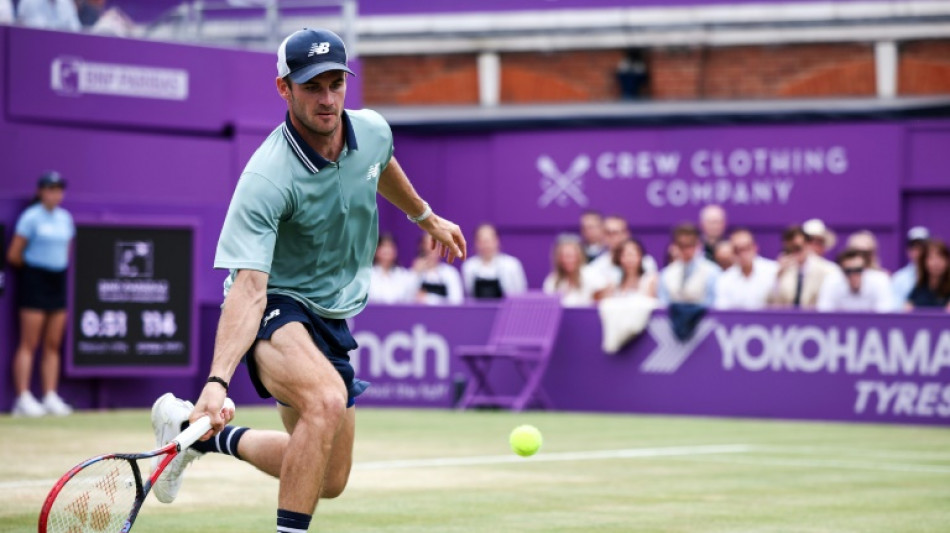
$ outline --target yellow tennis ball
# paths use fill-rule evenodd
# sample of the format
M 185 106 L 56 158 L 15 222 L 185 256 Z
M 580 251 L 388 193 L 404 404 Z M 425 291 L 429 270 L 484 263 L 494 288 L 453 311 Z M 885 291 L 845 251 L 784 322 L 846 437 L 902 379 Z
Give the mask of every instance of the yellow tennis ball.
M 541 433 L 536 427 L 529 425 L 522 425 L 515 428 L 511 433 L 509 438 L 510 446 L 515 453 L 523 457 L 527 457 L 535 454 L 541 446 L 543 441 Z

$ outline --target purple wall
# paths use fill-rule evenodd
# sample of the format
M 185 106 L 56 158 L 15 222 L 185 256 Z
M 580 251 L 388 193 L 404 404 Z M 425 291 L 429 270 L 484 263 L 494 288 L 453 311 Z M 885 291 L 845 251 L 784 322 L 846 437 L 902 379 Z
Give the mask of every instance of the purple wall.
M 950 333 L 946 314 L 886 315 L 828 314 L 784 312 L 708 314 L 698 328 L 695 337 L 685 345 L 675 341 L 665 312 L 654 314 L 647 331 L 614 356 L 600 351 L 600 320 L 594 309 L 567 309 L 543 385 L 555 407 L 560 410 L 756 417 L 950 425 Z M 485 342 L 493 314 L 490 306 L 480 305 L 448 309 L 398 306 L 369 307 L 356 321 L 353 330 L 362 347 L 353 355 L 361 377 L 374 383 L 361 404 L 451 407 L 456 379 L 468 373 L 451 348 L 457 345 Z M 499 362 L 492 377 L 498 392 L 514 392 L 521 381 L 513 380 L 514 370 Z
M 946 146 L 950 121 L 820 125 L 739 125 L 732 127 L 640 127 L 554 131 L 395 132 L 397 155 L 418 188 L 435 209 L 462 224 L 470 237 L 474 225 L 485 220 L 499 222 L 504 247 L 524 260 L 532 287 L 538 287 L 549 266 L 550 243 L 557 232 L 575 229 L 579 209 L 572 193 L 556 194 L 545 204 L 537 202 L 554 185 L 580 187 L 590 207 L 625 214 L 653 255 L 662 256 L 670 224 L 684 218 L 694 219 L 700 204 L 654 207 L 648 200 L 650 184 L 680 182 L 701 188 L 706 180 L 726 180 L 734 192 L 741 181 L 794 180 L 787 201 L 744 205 L 731 196 L 732 223 L 753 226 L 767 255 L 778 251 L 777 235 L 784 224 L 817 215 L 832 223 L 839 236 L 868 225 L 880 235 L 886 267 L 899 266 L 900 236 L 911 224 L 926 223 L 939 235 L 950 236 L 950 184 Z M 283 117 L 283 104 L 274 90 L 272 55 L 0 27 L 0 88 L 4 107 L 0 119 L 0 218 L 10 236 L 15 220 L 33 193 L 37 175 L 54 167 L 70 182 L 65 205 L 78 218 L 139 217 L 184 217 L 198 221 L 197 298 L 200 306 L 198 367 L 205 368 L 210 358 L 223 274 L 210 268 L 218 232 L 239 171 L 260 141 Z M 409 343 L 432 341 L 416 324 L 438 329 L 463 322 L 470 326 L 451 334 L 460 342 L 476 342 L 491 321 L 492 307 L 469 306 L 450 310 L 370 310 L 355 323 L 378 335 L 379 353 L 385 353 L 386 328 L 401 328 L 408 336 L 397 336 L 389 348 L 400 350 Z M 65 379 L 64 392 L 80 406 L 144 405 L 164 389 L 194 396 L 202 381 L 195 378 L 150 380 Z M 742 150 L 754 157 L 757 149 L 815 151 L 824 155 L 820 166 L 745 175 Z M 595 313 L 569 310 L 564 334 L 578 354 L 587 354 L 599 344 Z M 8 369 L 17 337 L 13 290 L 0 297 L 0 368 Z M 403 250 L 401 262 L 409 264 L 419 231 L 385 201 L 381 207 L 381 229 L 395 231 Z M 666 174 L 647 175 L 639 166 L 640 153 L 679 154 L 680 165 Z M 733 157 L 731 175 L 705 177 L 689 164 L 695 156 L 715 174 L 714 152 Z M 6 373 L 0 382 L 0 410 L 8 409 L 12 395 Z M 234 392 L 239 401 L 252 401 L 250 385 L 239 379 Z M 600 409 L 570 400 L 560 404 L 571 409 Z M 350 105 L 358 107 L 358 79 L 351 87 Z M 417 396 L 444 392 L 441 381 Z M 776 321 L 792 323 L 806 318 L 777 316 Z M 433 314 L 451 318 L 449 325 L 438 322 Z M 793 412 L 781 416 L 814 416 L 811 412 Z M 658 165 L 658 156 L 648 156 L 645 164 Z M 590 160 L 570 171 L 583 155 Z M 380 327 L 373 317 L 388 316 Z M 630 409 L 644 409 L 631 398 Z
M 577 231 L 577 217 L 586 208 L 627 217 L 634 233 L 659 260 L 664 256 L 671 226 L 681 221 L 696 221 L 702 204 L 721 203 L 727 210 L 731 226 L 748 226 L 757 234 L 763 254 L 777 255 L 783 227 L 814 217 L 822 218 L 838 234 L 839 249 L 850 232 L 869 228 L 878 236 L 884 266 L 893 270 L 903 265 L 902 236 L 911 225 L 926 224 L 937 234 L 950 239 L 950 221 L 940 214 L 950 208 L 950 179 L 945 172 L 950 121 L 936 121 L 850 124 L 698 126 L 678 127 L 581 128 L 569 130 L 484 131 L 454 134 L 397 131 L 396 155 L 435 209 L 458 222 L 470 233 L 479 222 L 490 221 L 499 227 L 503 248 L 523 260 L 531 286 L 538 288 L 550 268 L 550 245 L 558 231 Z M 408 262 L 418 233 L 390 211 L 382 219 L 383 228 L 397 233 L 404 262 Z

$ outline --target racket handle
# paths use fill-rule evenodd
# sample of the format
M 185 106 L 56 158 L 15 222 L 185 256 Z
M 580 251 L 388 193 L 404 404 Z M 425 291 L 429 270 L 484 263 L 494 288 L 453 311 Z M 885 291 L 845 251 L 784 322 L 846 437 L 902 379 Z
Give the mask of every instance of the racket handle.
M 179 449 L 183 450 L 189 447 L 202 437 L 205 433 L 211 429 L 211 420 L 209 416 L 205 416 L 198 419 L 176 437 L 173 440 L 179 444 Z M 235 406 L 233 402 L 230 398 L 226 398 L 223 408 L 234 410 Z

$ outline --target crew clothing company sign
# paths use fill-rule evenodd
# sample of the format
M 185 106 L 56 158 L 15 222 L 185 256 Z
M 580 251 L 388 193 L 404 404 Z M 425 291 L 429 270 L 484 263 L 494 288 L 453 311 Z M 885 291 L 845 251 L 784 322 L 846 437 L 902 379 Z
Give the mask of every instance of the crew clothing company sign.
M 639 225 L 674 224 L 684 219 L 694 219 L 697 209 L 708 204 L 720 204 L 749 223 L 782 224 L 817 216 L 834 223 L 896 223 L 897 201 L 899 131 L 887 126 L 864 126 L 860 128 L 848 126 L 734 126 L 727 128 L 640 128 L 497 134 L 493 139 L 494 186 L 498 205 L 495 214 L 499 223 L 560 225 L 586 209 L 623 214 L 631 223 Z M 861 209 L 853 209 L 856 198 L 860 198 Z
M 164 228 L 109 226 L 79 226 L 76 237 L 74 274 L 72 286 L 72 368 L 79 370 L 107 367 L 134 370 L 146 367 L 168 367 L 189 366 L 191 349 L 193 266 L 193 230 L 189 228 Z

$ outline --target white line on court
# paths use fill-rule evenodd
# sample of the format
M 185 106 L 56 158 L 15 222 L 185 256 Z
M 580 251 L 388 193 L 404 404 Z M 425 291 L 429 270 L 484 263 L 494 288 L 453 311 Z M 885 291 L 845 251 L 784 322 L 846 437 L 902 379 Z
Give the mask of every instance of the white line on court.
M 731 445 L 713 445 L 605 450 L 582 452 L 564 452 L 544 453 L 528 458 L 519 457 L 513 454 L 481 456 L 361 462 L 353 465 L 354 470 L 379 470 L 484 465 L 519 463 L 580 461 L 627 458 L 677 457 L 700 455 L 749 452 L 753 447 L 742 444 Z M 40 487 L 52 487 L 56 479 L 46 480 L 25 480 L 0 482 L 0 491 L 4 491 Z M 192 472 L 193 477 L 220 477 L 219 472 Z
M 899 463 L 883 463 L 879 462 L 867 463 L 848 461 L 817 459 L 796 459 L 765 457 L 745 456 L 743 457 L 714 457 L 703 458 L 702 461 L 736 464 L 800 468 L 800 467 L 845 469 L 850 470 L 860 470 L 927 473 L 944 474 L 950 474 L 950 467 L 945 466 Z
M 716 445 L 606 450 L 579 452 L 562 452 L 544 453 L 528 458 L 519 457 L 513 454 L 482 456 L 365 462 L 354 464 L 354 470 L 377 470 L 434 467 L 484 465 L 517 463 L 526 464 L 533 462 L 557 462 L 633 458 L 643 458 L 738 453 L 749 452 L 753 447 L 742 444 L 732 444 L 730 445 Z

